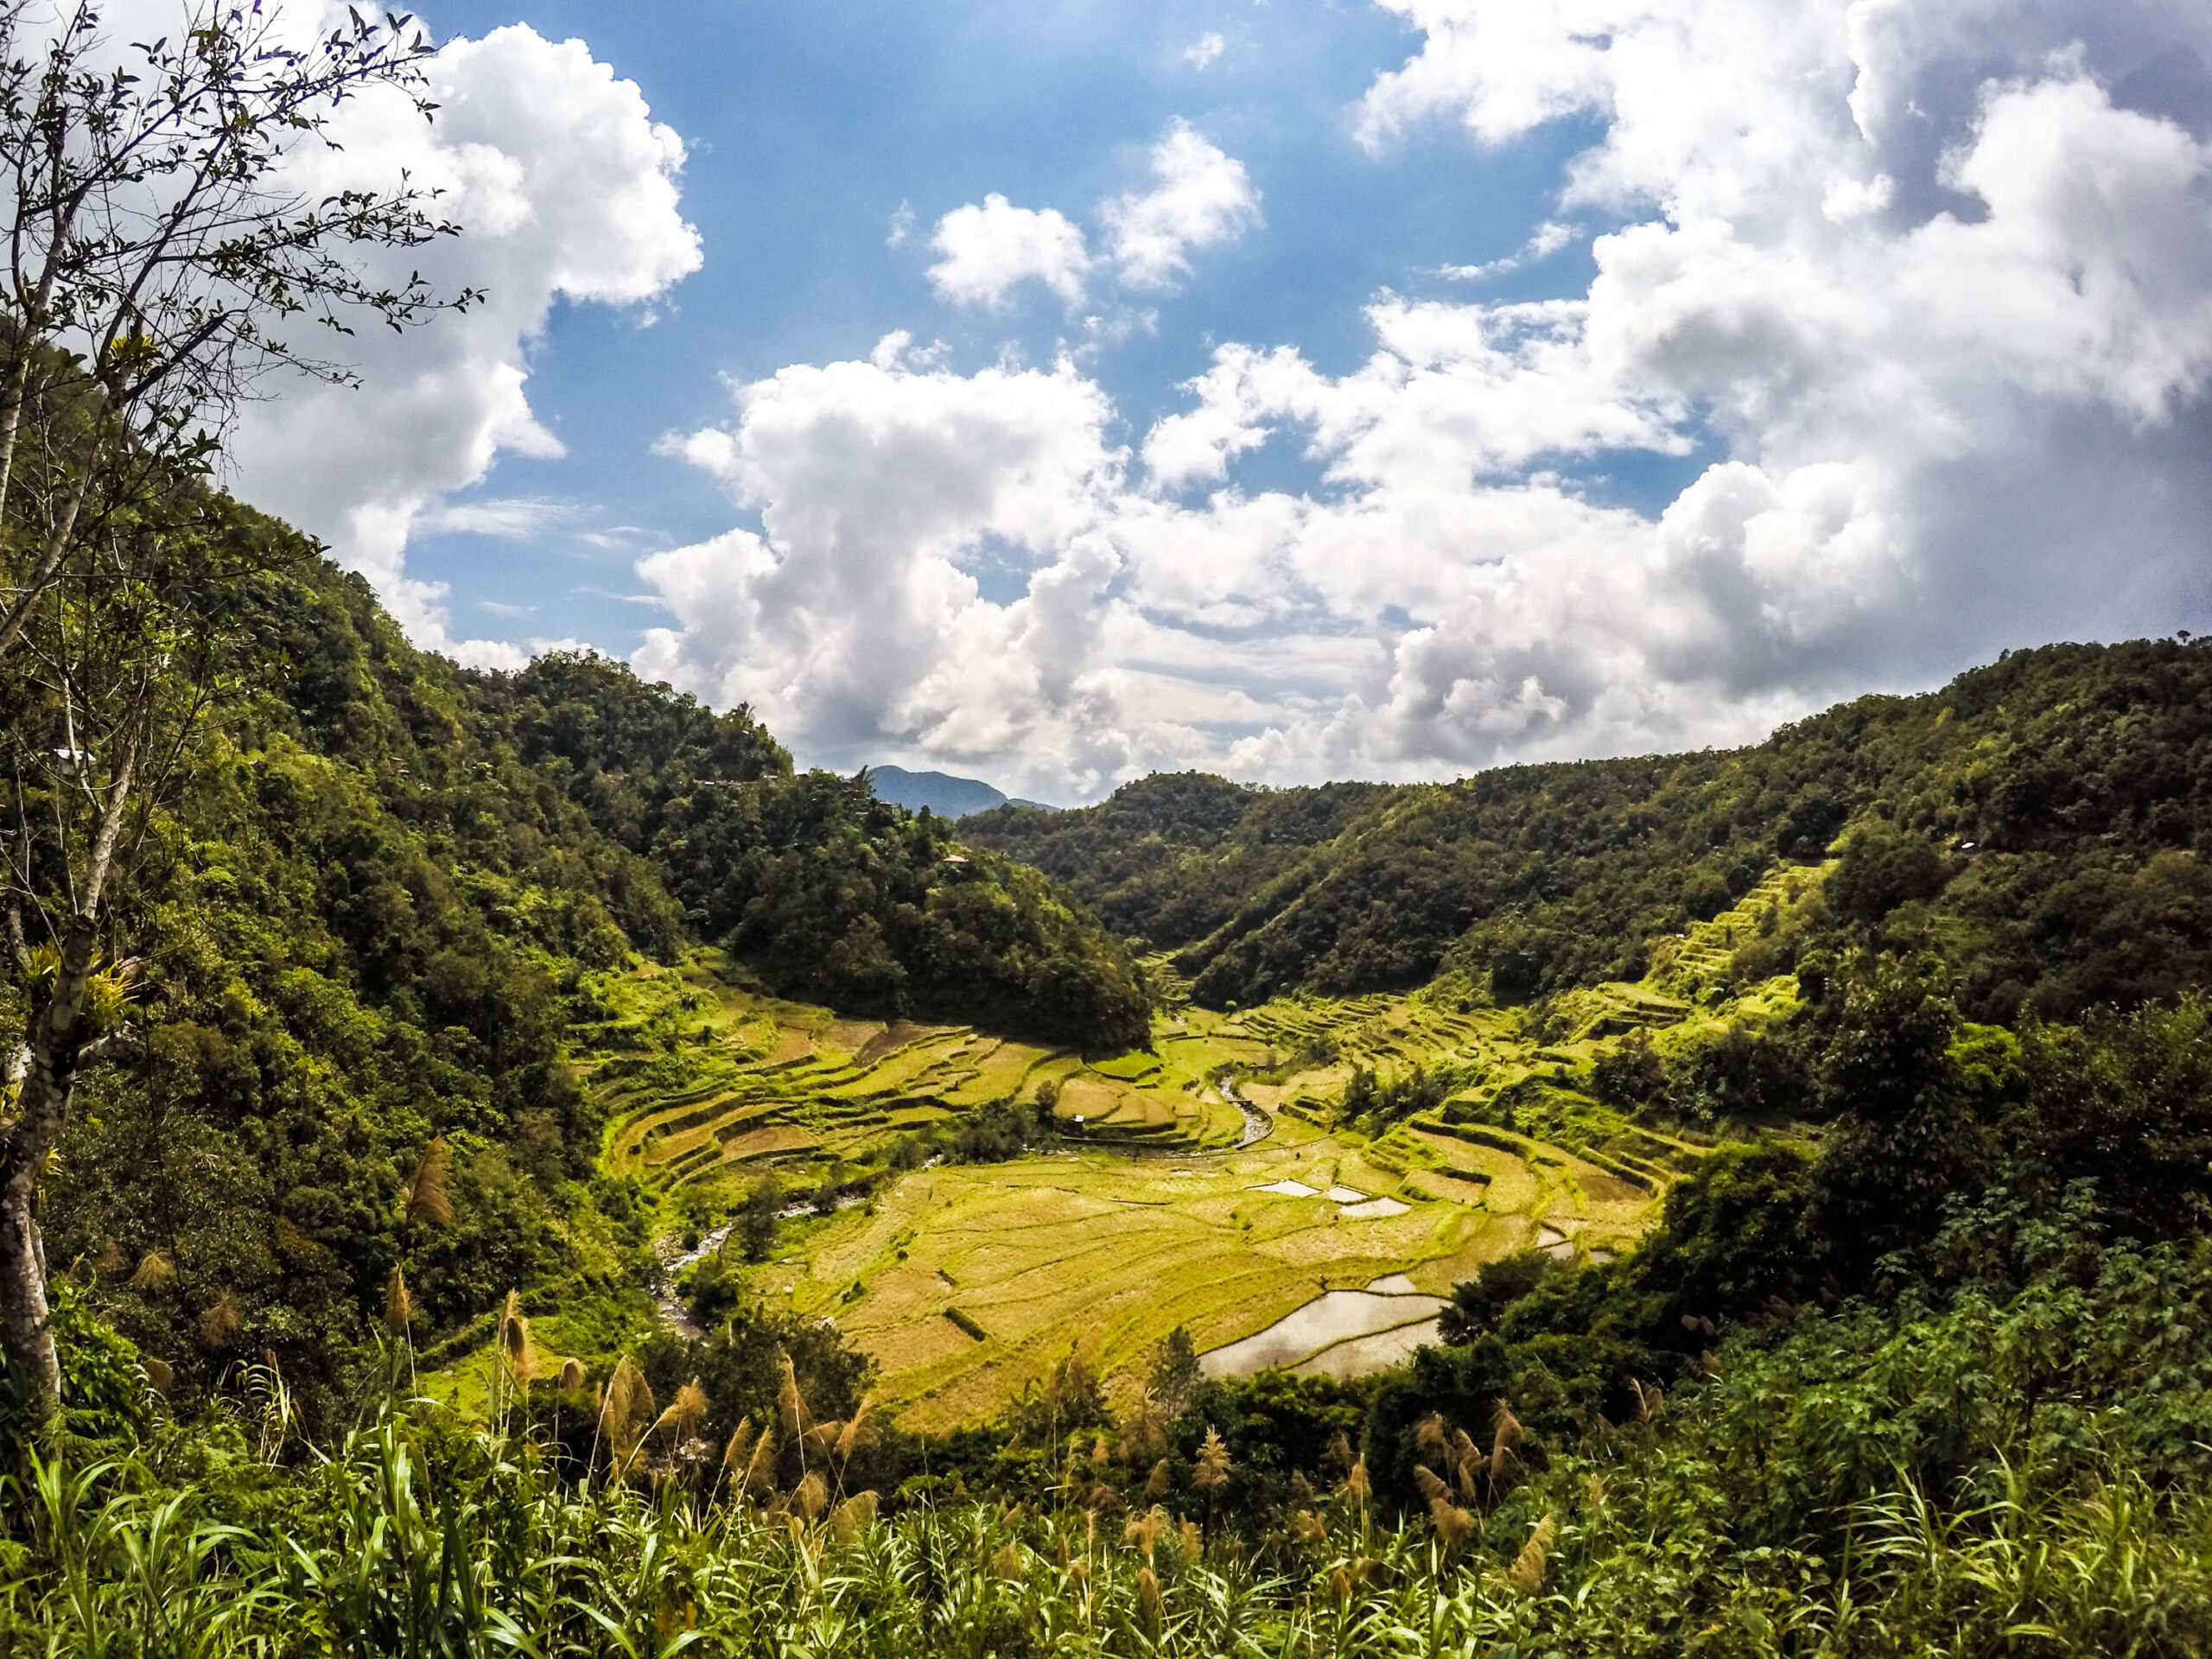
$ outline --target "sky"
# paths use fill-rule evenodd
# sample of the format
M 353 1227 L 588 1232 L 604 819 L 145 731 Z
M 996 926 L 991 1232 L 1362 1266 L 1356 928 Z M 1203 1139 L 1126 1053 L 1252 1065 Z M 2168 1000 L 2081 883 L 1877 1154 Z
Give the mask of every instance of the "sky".
M 2011 646 L 2212 629 L 2212 10 L 2196 0 L 661 0 L 652 6 L 457 0 L 429 7 L 437 121 L 369 99 L 347 107 L 342 150 L 298 158 L 315 187 L 411 171 L 462 226 L 424 269 L 490 299 L 406 336 L 360 339 L 358 389 L 276 385 L 238 429 L 232 486 L 368 574 L 416 640 L 483 667 L 588 645 L 719 707 L 749 706 L 805 765 L 936 767 L 1069 804 L 1154 770 L 1200 767 L 1262 783 L 1443 778 L 1504 762 L 1731 745 L 1862 691 L 1923 690 Z

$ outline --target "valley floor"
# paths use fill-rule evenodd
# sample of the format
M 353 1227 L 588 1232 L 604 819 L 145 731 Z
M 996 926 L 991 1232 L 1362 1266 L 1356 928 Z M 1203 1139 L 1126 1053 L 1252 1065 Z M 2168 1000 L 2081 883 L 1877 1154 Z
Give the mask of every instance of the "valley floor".
M 978 1166 L 944 1166 L 908 1174 L 872 1205 L 844 1212 L 807 1237 L 803 1253 L 759 1270 L 758 1282 L 773 1301 L 830 1318 L 879 1362 L 883 1401 L 912 1429 L 943 1430 L 987 1416 L 1080 1343 L 1086 1363 L 1100 1376 L 1135 1375 L 1160 1338 L 1180 1325 L 1201 1350 L 1225 1349 L 1333 1291 L 1358 1289 L 1403 1274 L 1405 1291 L 1441 1294 L 1484 1262 L 1548 1237 L 1567 1247 L 1616 1244 L 1641 1230 L 1647 1202 L 1589 1198 L 1569 1179 L 1541 1181 L 1510 1154 L 1488 1154 L 1516 1208 L 1492 1208 L 1484 1192 L 1438 1195 L 1428 1182 L 1370 1160 L 1361 1147 L 1288 1118 L 1265 1141 L 1236 1154 L 1166 1159 L 1076 1150 Z M 1274 1363 L 1324 1370 L 1350 1361 L 1372 1370 L 1404 1352 L 1338 1351 L 1375 1327 L 1357 1320 L 1275 1351 Z M 1410 1295 L 1406 1316 L 1386 1329 L 1427 1325 L 1439 1304 Z M 1296 1184 L 1308 1193 L 1266 1189 Z
M 1545 1044 L 1522 1014 L 1428 995 L 1288 999 L 1228 1015 L 1186 1007 L 1160 1020 L 1152 1052 L 1092 1058 L 948 1026 L 849 1019 L 741 988 L 710 953 L 681 969 L 608 976 L 607 1020 L 585 1031 L 590 1083 L 608 1115 L 607 1167 L 657 1192 L 666 1223 L 700 1240 L 679 1261 L 713 1255 L 770 1307 L 831 1319 L 878 1363 L 880 1400 L 913 1430 L 944 1430 L 988 1416 L 1078 1345 L 1088 1367 L 1126 1390 L 1160 1339 L 1184 1326 L 1216 1375 L 1271 1365 L 1339 1376 L 1397 1363 L 1433 1332 L 1439 1300 L 1485 1262 L 1528 1248 L 1600 1257 L 1625 1247 L 1649 1225 L 1664 1189 L 1704 1148 L 1618 1118 L 1567 1083 L 1569 1073 L 1630 1031 L 1706 1016 L 1654 984 L 1586 993 Z M 1040 1113 L 1057 1135 L 1002 1161 L 962 1161 L 941 1138 L 995 1103 Z M 1353 1076 L 1402 1079 L 1418 1071 L 1447 1079 L 1443 1099 L 1385 1125 L 1337 1123 Z M 727 1219 L 759 1182 L 772 1178 L 793 1201 L 771 1260 L 743 1267 Z M 1542 1109 L 1500 1128 L 1481 1107 L 1517 1084 Z
M 1177 1006 L 1156 1019 L 1151 1050 L 1091 1056 L 955 1026 L 855 1018 L 766 995 L 716 952 L 595 976 L 600 1014 L 574 1028 L 585 1082 L 607 1118 L 604 1168 L 647 1197 L 664 1231 L 662 1316 L 683 1327 L 675 1270 L 711 1268 L 772 1308 L 832 1320 L 878 1363 L 880 1402 L 912 1430 L 945 1430 L 988 1417 L 1078 1346 L 1088 1368 L 1125 1392 L 1159 1340 L 1183 1326 L 1217 1376 L 1272 1366 L 1341 1376 L 1397 1364 L 1433 1330 L 1437 1300 L 1488 1262 L 1534 1247 L 1566 1259 L 1618 1253 L 1646 1230 L 1668 1186 L 1703 1159 L 1704 1143 L 1606 1108 L 1588 1091 L 1592 1062 L 1639 1032 L 1667 1044 L 1793 1008 L 1790 983 L 1727 984 L 1730 951 L 1814 891 L 1827 872 L 1782 867 L 1732 909 L 1667 944 L 1649 979 L 1579 991 L 1541 1010 L 1482 1007 L 1440 984 L 1409 995 L 1287 997 L 1240 1012 Z M 767 1261 L 742 1262 L 731 1217 L 766 1183 L 781 1192 L 785 1217 Z M 481 1351 L 459 1358 L 442 1389 L 466 1401 L 493 1369 L 488 1325 Z M 619 1357 L 581 1326 L 559 1316 L 548 1330 L 595 1365 Z M 1427 1078 L 1427 1092 L 1355 1111 L 1357 1090 L 1401 1090 Z M 997 1114 L 994 1142 L 962 1141 Z M 1176 1001 L 1172 970 L 1155 961 L 1150 970 Z

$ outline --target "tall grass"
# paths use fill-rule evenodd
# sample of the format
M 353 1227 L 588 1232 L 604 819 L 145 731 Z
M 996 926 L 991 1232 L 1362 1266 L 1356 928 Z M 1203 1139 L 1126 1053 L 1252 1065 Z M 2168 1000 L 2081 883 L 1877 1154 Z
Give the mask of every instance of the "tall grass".
M 2022 1468 L 1999 1465 L 1993 1488 L 1946 1499 L 1904 1483 L 1835 1516 L 1836 1548 L 1755 1546 L 1732 1536 L 1717 1467 L 1698 1447 L 1627 1433 L 1603 1455 L 1560 1459 L 1461 1532 L 1433 1519 L 1383 1527 L 1355 1483 L 1236 1536 L 1163 1510 L 1116 1515 L 1049 1501 L 916 1506 L 878 1517 L 872 1496 L 827 1508 L 664 1479 L 567 1486 L 546 1472 L 530 1439 L 467 1429 L 430 1409 L 387 1403 L 327 1455 L 284 1474 L 245 1462 L 173 1491 L 163 1477 L 175 1446 L 74 1468 L 34 1462 L 2 1605 L 16 1650 L 105 1659 L 311 1654 L 359 1659 L 454 1659 L 455 1656 L 886 1655 L 1348 1656 L 1733 1654 L 2196 1654 L 2212 1649 L 2212 1506 L 2196 1493 L 2161 1495 L 2132 1475 L 2051 1488 Z

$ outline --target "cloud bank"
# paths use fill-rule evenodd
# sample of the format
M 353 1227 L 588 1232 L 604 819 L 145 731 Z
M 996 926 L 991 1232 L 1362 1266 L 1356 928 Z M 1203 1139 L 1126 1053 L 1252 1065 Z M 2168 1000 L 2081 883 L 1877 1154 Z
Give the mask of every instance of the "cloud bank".
M 575 41 L 556 43 L 520 25 L 445 45 L 429 66 L 432 96 L 442 107 L 429 125 L 400 99 L 365 97 L 347 105 L 334 129 L 345 149 L 298 154 L 288 177 L 316 195 L 365 179 L 387 183 L 400 168 L 445 194 L 438 207 L 464 233 L 405 255 L 399 271 L 419 266 L 448 293 L 472 284 L 489 290 L 486 302 L 402 335 L 363 329 L 349 343 L 364 385 L 359 390 L 286 384 L 278 400 L 249 407 L 233 451 L 240 493 L 327 541 L 340 561 L 369 575 L 417 642 L 479 664 L 518 666 L 527 653 L 510 643 L 452 638 L 442 587 L 408 577 L 404 556 L 410 529 L 432 522 L 503 534 L 518 515 L 442 512 L 443 497 L 484 478 L 499 454 L 557 456 L 560 442 L 534 417 L 525 394 L 529 351 L 557 301 L 641 308 L 700 264 L 699 238 L 680 213 L 676 180 L 685 154 L 675 132 L 652 120 L 641 93 Z
M 1260 779 L 1440 776 L 1501 760 L 1741 741 L 1848 690 L 1924 684 L 2012 644 L 2171 628 L 2212 614 L 2212 15 L 2198 5 L 1795 0 L 1383 0 L 1421 35 L 1421 50 L 1369 88 L 1351 129 L 1386 162 L 1400 133 L 1451 121 L 1477 146 L 1507 145 L 1570 115 L 1595 120 L 1603 136 L 1573 161 L 1527 257 L 1558 251 L 1553 220 L 1600 226 L 1587 291 L 1532 304 L 1378 296 L 1369 308 L 1372 355 L 1348 374 L 1322 373 L 1292 344 L 1224 344 L 1178 412 L 1123 439 L 1106 396 L 1073 362 L 956 375 L 891 343 L 871 361 L 797 367 L 739 389 L 733 422 L 686 442 L 761 522 L 640 567 L 671 612 L 639 665 L 719 700 L 750 702 L 806 754 L 984 768 L 1020 791 L 1075 799 L 1148 768 L 1198 763 Z M 1107 205 L 1102 253 L 1125 284 L 1173 281 L 1190 250 L 1238 232 L 1241 168 L 1184 128 L 1155 151 L 1156 189 Z M 1003 238 L 1014 254 L 953 296 L 995 304 L 1025 275 L 1074 292 L 1065 239 Z M 1294 446 L 1320 470 L 1309 493 L 1241 488 L 1239 466 L 1268 444 Z M 1676 468 L 1672 499 L 1639 512 L 1610 480 L 1624 467 Z

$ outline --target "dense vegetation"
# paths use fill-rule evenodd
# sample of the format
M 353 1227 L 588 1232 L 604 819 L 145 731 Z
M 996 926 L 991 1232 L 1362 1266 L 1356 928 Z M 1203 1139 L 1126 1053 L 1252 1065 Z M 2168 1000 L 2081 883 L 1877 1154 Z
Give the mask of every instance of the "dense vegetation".
M 133 48 L 147 74 L 81 73 L 107 46 L 90 6 L 7 61 L 0 115 L 22 207 L 0 389 L 0 907 L 10 965 L 0 1002 L 0 1641 L 8 1651 L 139 1658 L 742 1654 L 2198 1655 L 2212 1652 L 2212 650 L 2184 641 L 2024 652 L 1922 699 L 1865 698 L 1738 753 L 1511 769 L 1436 788 L 1252 791 L 1200 776 L 1150 779 L 1085 815 L 989 814 L 971 853 L 847 779 L 800 774 L 743 709 L 719 715 L 591 656 L 553 656 L 516 677 L 470 673 L 409 649 L 359 583 L 204 486 L 202 469 L 285 315 L 361 308 L 397 327 L 452 296 L 368 286 L 337 244 L 413 247 L 444 233 L 414 188 L 309 202 L 266 192 L 267 163 L 358 86 L 392 85 L 432 114 L 397 13 L 288 52 L 251 7 Z M 681 1058 L 720 1040 L 775 1067 L 823 1027 L 717 1037 L 705 986 L 715 971 L 858 1012 L 958 1015 L 1070 1046 L 1142 1043 L 1147 998 L 1126 950 L 1012 853 L 1062 874 L 1124 931 L 1173 948 L 1205 1000 L 1436 982 L 1427 1005 L 1506 1000 L 1545 1067 L 1484 1089 L 1474 1050 L 1437 1069 L 1389 1046 L 1344 1051 L 1338 1148 L 1362 1134 L 1555 1132 L 1578 1103 L 1685 1134 L 1657 1224 L 1619 1259 L 1565 1238 L 1491 1263 L 1454 1290 L 1434 1345 L 1377 1377 L 1207 1380 L 1183 1329 L 1127 1378 L 1092 1375 L 1078 1332 L 994 1421 L 924 1440 L 876 1416 L 871 1363 L 829 1319 L 770 1313 L 706 1242 L 664 1319 L 646 1305 L 650 1233 L 708 1218 L 611 1175 L 573 1057 L 600 1033 L 664 1138 L 718 1161 L 721 1093 Z M 1052 1099 L 1007 1084 L 957 1122 L 870 1108 L 867 1169 L 826 1172 L 815 1211 L 918 1162 L 1012 1159 L 1049 1135 Z M 1693 983 L 1545 999 L 1715 949 L 1667 936 L 1756 890 L 1764 918 Z M 790 1211 L 772 1179 L 738 1212 L 740 1255 L 770 1255 Z M 1662 1034 L 1599 1044 L 1564 1031 L 1589 1004 Z M 924 1339 L 985 1341 L 978 1319 L 951 1306 Z M 1824 863 L 1826 879 L 1756 886 L 1777 860 Z
M 283 528 L 219 502 L 219 535 L 254 550 L 221 594 L 226 672 L 110 934 L 145 967 L 131 990 L 125 1043 L 86 1078 L 44 1197 L 49 1261 L 98 1286 L 104 1314 L 196 1391 L 260 1354 L 274 1356 L 310 1420 L 326 1422 L 363 1362 L 392 1269 L 402 1266 L 427 1329 L 463 1328 L 518 1283 L 645 1306 L 639 1285 L 645 1221 L 626 1190 L 596 1175 L 601 1128 L 569 1075 L 570 1027 L 605 1016 L 593 984 L 639 952 L 663 959 L 711 938 L 773 986 L 866 1012 L 929 1012 L 1103 1047 L 1143 1040 L 1147 1005 L 1127 952 L 1034 875 L 988 853 L 950 865 L 948 832 L 823 774 L 804 774 L 742 714 L 716 716 L 600 658 L 552 658 L 518 677 L 471 673 L 408 646 L 359 580 L 338 574 Z M 0 988 L 0 1021 L 19 1032 L 41 969 L 35 956 Z M 53 747 L 38 700 L 8 696 L 22 748 Z M 58 863 L 34 843 L 35 878 Z M 36 831 L 36 786 L 20 803 Z
M 1738 953 L 1738 980 L 1796 972 L 1789 1012 L 1692 1041 L 1637 1042 L 1475 1101 L 1440 1071 L 1352 1071 L 1343 1115 L 1371 1132 L 1435 1107 L 1538 1133 L 1568 1083 L 1647 1119 L 1790 1130 L 1713 1154 L 1669 1192 L 1658 1230 L 1619 1262 L 1510 1256 L 1458 1288 L 1440 1345 L 1376 1379 L 1197 1382 L 1186 1340 L 1136 1379 L 1097 1379 L 1071 1351 L 994 1422 L 927 1441 L 872 1415 L 869 1363 L 828 1325 L 766 1314 L 719 1268 L 688 1281 L 702 1335 L 648 1327 L 650 1206 L 599 1167 L 600 1127 L 569 1068 L 574 1033 L 607 1021 L 626 964 L 712 941 L 765 986 L 863 1011 L 960 1014 L 1072 1043 L 1141 1039 L 1146 999 L 1126 950 L 1031 871 L 826 774 L 803 775 L 742 711 L 717 715 L 593 657 L 551 657 L 516 677 L 469 673 L 409 649 L 367 594 L 264 520 L 220 503 L 207 533 L 247 544 L 208 636 L 213 701 L 108 927 L 143 963 L 102 995 L 118 1045 L 88 1076 L 43 1193 L 67 1383 L 58 1421 L 1 1417 L 0 1631 L 57 1652 L 668 1653 L 696 1643 L 762 1652 L 2203 1652 L 2211 1645 L 2212 1016 L 2207 1007 L 2206 651 L 2168 644 L 2022 654 L 1928 699 L 1856 703 L 1741 754 L 1513 771 L 1443 789 L 1245 791 L 1206 778 L 1156 779 L 1040 839 L 1017 812 L 981 826 L 1093 887 L 1113 924 L 1185 948 L 1202 995 L 1446 976 L 1448 995 L 1530 997 L 1636 969 L 1656 938 L 1747 889 L 1773 861 L 1839 853 L 1829 880 Z M 1011 1103 L 887 1145 L 886 1164 L 1010 1157 L 1044 1133 L 1037 1107 Z M 632 1355 L 602 1376 L 538 1355 L 526 1313 L 601 1323 Z M 423 1371 L 488 1347 L 497 1357 L 467 1414 L 411 1397 Z M 18 1027 L 51 963 L 27 950 L 0 1009 Z M 43 691 L 10 703 L 20 751 L 47 742 Z M 772 1249 L 782 1195 L 765 1183 L 739 1223 Z
M 512 679 L 488 677 L 479 693 L 525 760 L 554 775 L 602 832 L 652 862 L 700 936 L 726 943 L 783 992 L 855 1011 L 949 1018 L 1103 1050 L 1142 1046 L 1148 1039 L 1148 1003 L 1126 951 L 1027 868 L 978 849 L 957 852 L 949 824 L 877 801 L 861 781 L 792 772 L 788 759 L 742 709 L 719 715 L 662 687 L 645 687 L 620 665 L 586 654 L 543 657 Z
M 527 1320 L 509 1321 L 512 1382 L 486 1428 L 404 1402 L 402 1354 L 327 1459 L 300 1454 L 272 1371 L 232 1415 L 173 1423 L 117 1344 L 72 1308 L 73 1449 L 32 1465 L 17 1509 L 7 1613 L 16 1636 L 70 1651 L 608 1654 L 708 1649 L 765 1653 L 2201 1654 L 2212 1646 L 2212 1249 L 2203 1236 L 2212 1024 L 2196 999 L 2077 1029 L 1995 1033 L 1964 1022 L 1933 959 L 1852 962 L 1795 1039 L 1838 1102 L 1840 1130 L 1816 1154 L 1777 1145 L 1727 1151 L 1675 1189 L 1648 1244 L 1612 1265 L 1513 1257 L 1462 1289 L 1450 1344 L 1394 1375 L 1354 1385 L 1283 1376 L 1194 1384 L 1187 1345 L 1164 1344 L 1145 1402 L 1117 1409 L 1071 1357 L 989 1427 L 931 1446 L 906 1440 L 868 1415 L 865 1371 L 828 1331 L 739 1311 L 705 1344 L 665 1338 L 595 1394 L 532 1376 Z M 1942 1202 L 1904 1205 L 1873 1255 L 1857 1207 L 1872 1179 L 1893 1179 L 1935 1146 L 1961 1150 Z
M 1938 950 L 1960 976 L 1962 1003 L 1976 1019 L 2072 1018 L 2092 1006 L 2165 997 L 2212 973 L 2212 641 L 2018 652 L 1923 697 L 1866 697 L 1789 727 L 1746 751 L 1501 768 L 1447 785 L 1264 791 L 1190 773 L 1131 783 L 1099 807 L 1052 815 L 1008 806 L 963 821 L 963 833 L 1059 878 L 1116 927 L 1177 952 L 1201 1002 L 1249 1004 L 1294 988 L 1340 993 L 1413 986 L 1449 971 L 1505 1001 L 1644 973 L 1652 944 L 1740 899 L 1777 860 L 1817 861 L 1840 836 L 1845 859 L 1816 925 L 1747 951 L 1741 974 L 1758 977 L 1859 945 Z

